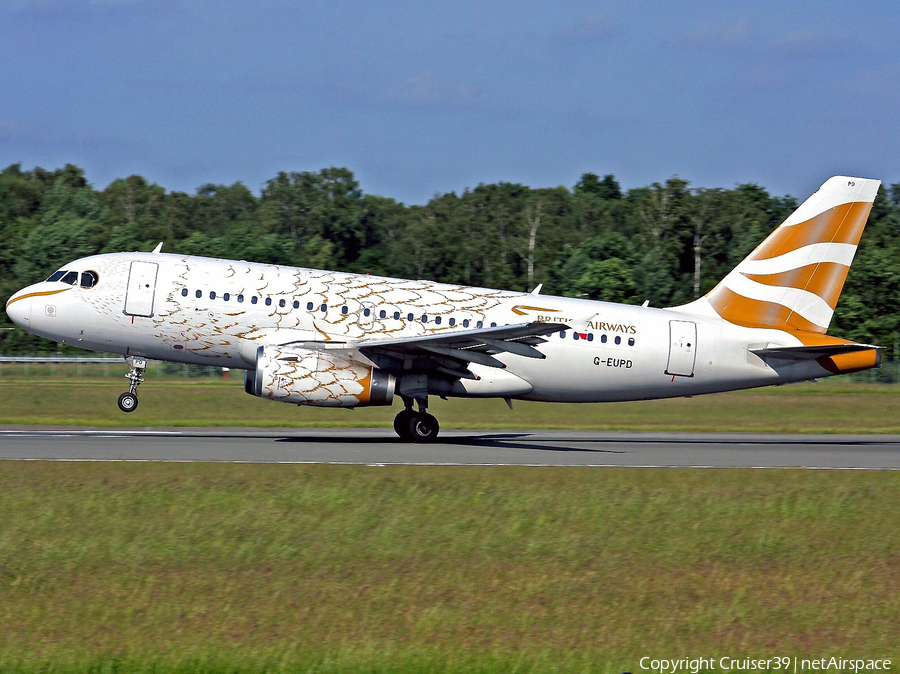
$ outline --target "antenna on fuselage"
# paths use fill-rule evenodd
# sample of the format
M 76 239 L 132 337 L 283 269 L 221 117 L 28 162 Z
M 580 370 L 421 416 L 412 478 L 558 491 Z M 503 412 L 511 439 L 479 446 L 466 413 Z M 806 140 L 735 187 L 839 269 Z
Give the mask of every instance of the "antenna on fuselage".
M 160 253 L 164 242 L 160 242 L 154 249 L 152 253 L 156 254 Z

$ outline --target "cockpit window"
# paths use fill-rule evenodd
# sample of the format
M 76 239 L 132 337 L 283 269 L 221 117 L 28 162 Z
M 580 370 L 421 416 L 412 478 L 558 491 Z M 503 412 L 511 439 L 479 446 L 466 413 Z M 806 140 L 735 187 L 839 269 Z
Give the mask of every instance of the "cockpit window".
M 50 275 L 46 280 L 48 282 L 55 282 L 60 280 L 66 272 L 63 270 L 59 270 Z
M 60 280 L 62 282 L 71 285 L 76 285 L 78 282 L 78 278 L 79 276 L 78 272 L 71 271 L 66 273 Z
M 86 288 L 92 288 L 97 284 L 98 280 L 98 276 L 96 272 L 92 271 L 86 271 L 81 274 L 81 279 L 80 283 L 81 287 Z

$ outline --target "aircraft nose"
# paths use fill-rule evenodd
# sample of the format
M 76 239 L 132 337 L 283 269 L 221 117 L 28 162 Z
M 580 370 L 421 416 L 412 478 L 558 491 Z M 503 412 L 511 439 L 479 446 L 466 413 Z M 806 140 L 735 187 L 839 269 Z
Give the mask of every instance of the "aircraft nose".
M 18 326 L 27 329 L 30 323 L 32 306 L 32 298 L 26 293 L 20 291 L 8 300 L 6 306 L 6 312 L 9 318 Z

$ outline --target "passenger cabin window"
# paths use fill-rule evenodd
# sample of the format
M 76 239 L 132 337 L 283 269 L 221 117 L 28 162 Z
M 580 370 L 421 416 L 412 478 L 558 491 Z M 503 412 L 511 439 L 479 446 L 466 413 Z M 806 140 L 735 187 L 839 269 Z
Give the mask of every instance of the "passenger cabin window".
M 294 309 L 299 309 L 300 304 L 299 302 L 295 300 L 292 305 Z
M 216 298 L 216 292 L 214 291 L 210 291 L 209 296 L 210 300 L 215 300 Z
M 269 297 L 268 296 L 265 300 L 265 305 L 267 306 L 271 306 L 272 302 L 272 299 Z
M 202 296 L 202 291 L 200 290 L 196 290 L 195 294 L 196 298 L 201 298 Z
M 255 304 L 254 305 L 258 303 L 258 297 L 256 296 L 252 296 L 251 299 L 251 304 Z
M 60 281 L 69 285 L 75 285 L 78 281 L 78 272 L 72 271 L 64 274 Z
M 66 270 L 59 270 L 50 275 L 46 280 L 46 282 L 54 282 L 58 281 L 66 274 Z
M 181 292 L 182 297 L 186 297 L 188 294 L 188 290 L 187 288 L 183 288 Z
M 279 306 L 280 308 L 284 308 L 286 304 L 286 302 L 284 299 L 280 299 L 279 302 Z
M 237 299 L 238 303 L 243 303 L 244 299 L 244 298 L 243 294 L 238 294 Z
M 224 293 L 223 296 L 223 300 L 227 302 L 230 300 L 230 293 Z
M 313 310 L 313 304 L 312 302 L 308 302 L 307 305 L 307 310 L 309 311 Z
M 379 313 L 379 317 L 383 320 L 386 316 L 386 312 L 385 310 L 381 310 Z

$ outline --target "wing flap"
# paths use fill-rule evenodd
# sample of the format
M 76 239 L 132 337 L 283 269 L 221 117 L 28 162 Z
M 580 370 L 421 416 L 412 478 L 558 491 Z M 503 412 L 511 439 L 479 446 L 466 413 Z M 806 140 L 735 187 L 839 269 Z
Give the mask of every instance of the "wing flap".
M 356 347 L 361 354 L 387 370 L 436 370 L 452 376 L 472 377 L 467 365 L 474 363 L 500 369 L 506 368 L 505 364 L 493 356 L 502 353 L 507 353 L 530 358 L 544 358 L 543 354 L 534 347 L 546 342 L 545 336 L 569 329 L 568 325 L 536 322 L 459 331 L 444 331 L 423 335 L 392 339 L 360 341 Z
M 472 362 L 495 368 L 505 369 L 506 365 L 491 355 L 475 350 L 466 350 L 425 344 L 420 347 L 427 351 L 467 362 Z

